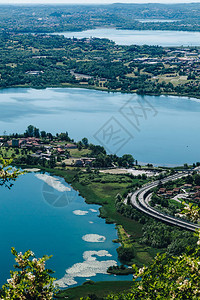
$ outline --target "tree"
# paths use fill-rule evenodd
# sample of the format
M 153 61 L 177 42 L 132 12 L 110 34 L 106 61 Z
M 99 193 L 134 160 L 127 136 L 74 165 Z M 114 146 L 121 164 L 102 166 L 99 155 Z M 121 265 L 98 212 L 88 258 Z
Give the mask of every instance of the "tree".
M 29 125 L 25 133 L 28 137 L 33 137 L 34 135 L 34 126 L 33 125 Z
M 148 267 L 143 267 L 139 269 L 133 264 L 133 268 L 135 272 L 134 279 L 134 287 L 130 292 L 115 296 L 116 295 L 109 295 L 106 300 L 116 300 L 142 299 L 155 300 L 188 299 L 193 300 L 200 299 L 200 279 L 199 281 L 200 267 L 199 259 L 200 251 L 200 229 L 196 234 L 198 237 L 197 247 L 193 252 L 188 248 L 188 252 L 177 257 L 168 257 L 167 254 L 157 255 L 152 264 Z M 183 213 L 186 213 L 192 221 L 194 221 L 200 218 L 200 210 L 198 207 L 190 205 L 185 207 Z
M 40 138 L 40 133 L 38 128 L 34 127 L 34 137 L 39 138 Z
M 13 184 L 12 182 L 16 180 L 18 176 L 24 173 L 24 172 L 14 168 L 10 166 L 12 162 L 12 159 L 3 159 L 1 156 L 0 159 L 0 183 L 1 187 L 3 185 L 10 189 Z
M 200 184 L 200 175 L 198 174 L 196 174 L 194 178 L 194 180 L 195 184 L 199 186 Z
M 45 131 L 41 131 L 41 136 L 42 138 L 46 138 L 47 135 Z
M 77 144 L 77 147 L 79 151 L 81 151 L 83 146 L 82 142 L 80 140 Z
M 134 248 L 132 247 L 126 247 L 120 246 L 117 250 L 118 255 L 119 259 L 121 262 L 126 264 L 130 262 L 135 256 L 134 252 Z
M 70 140 L 68 134 L 68 132 L 64 133 L 60 133 L 58 137 L 60 138 L 58 139 L 65 141 L 69 141 Z
M 82 140 L 82 142 L 86 149 L 89 145 L 88 142 L 88 139 L 84 137 Z
M 133 156 L 129 154 L 126 154 L 124 155 L 120 158 L 119 159 L 118 164 L 119 162 L 119 166 L 128 167 L 129 167 L 133 166 L 134 162 L 134 160 Z
M 49 162 L 49 164 L 50 168 L 54 168 L 56 165 L 56 160 L 54 156 L 51 156 Z
M 35 256 L 33 252 L 29 250 L 23 254 L 16 251 L 13 247 L 10 252 L 15 256 L 15 260 L 18 265 L 14 265 L 15 271 L 10 271 L 11 278 L 7 280 L 7 284 L 3 285 L 0 295 L 2 299 L 15 299 L 44 300 L 48 300 L 53 299 L 53 295 L 56 290 L 53 284 L 55 278 L 51 277 L 52 271 L 48 269 L 45 269 L 45 263 L 51 256 L 44 256 L 38 260 Z
M 10 271 L 11 278 L 7 280 L 7 283 L 3 285 L 0 291 L 0 299 L 4 299 L 7 300 L 11 299 L 16 300 L 20 299 L 21 300 L 25 299 L 34 300 L 48 300 L 53 299 L 53 295 L 57 290 L 53 284 L 54 278 L 50 276 L 53 272 L 49 269 L 45 269 L 45 262 L 52 256 L 46 256 L 46 255 L 41 258 L 37 259 L 32 251 L 28 250 L 23 254 L 16 251 L 14 247 L 11 247 L 11 252 L 15 257 L 16 265 L 14 265 L 15 271 Z M 17 179 L 18 176 L 25 172 L 9 167 L 13 160 L 6 160 L 0 157 L 0 185 L 4 185 L 10 189 L 12 185 L 12 181 Z
M 51 133 L 47 133 L 47 135 L 50 141 L 54 140 L 53 139 L 53 135 Z

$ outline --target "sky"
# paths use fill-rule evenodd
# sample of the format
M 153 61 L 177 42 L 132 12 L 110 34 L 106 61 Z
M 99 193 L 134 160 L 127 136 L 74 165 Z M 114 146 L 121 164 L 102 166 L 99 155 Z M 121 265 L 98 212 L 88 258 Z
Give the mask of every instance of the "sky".
M 177 3 L 190 3 L 195 2 L 200 3 L 200 0 L 0 0 L 0 4 L 13 4 L 11 3 L 18 4 L 16 3 L 25 4 L 23 3 L 32 4 L 38 4 L 38 3 L 42 4 L 46 4 L 50 3 L 57 4 L 61 3 L 64 4 L 109 4 L 118 2 L 123 3 L 172 3 L 170 4 Z

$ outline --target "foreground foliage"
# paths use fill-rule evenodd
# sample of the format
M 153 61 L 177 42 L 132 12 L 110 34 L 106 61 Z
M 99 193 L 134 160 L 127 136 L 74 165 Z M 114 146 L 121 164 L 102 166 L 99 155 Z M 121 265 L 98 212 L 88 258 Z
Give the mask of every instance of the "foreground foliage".
M 11 188 L 13 184 L 12 182 L 16 180 L 18 176 L 23 174 L 24 172 L 13 168 L 13 167 L 10 166 L 12 162 L 12 159 L 5 159 L 1 157 L 0 158 L 0 186 L 5 186 L 10 189 Z
M 45 269 L 45 262 L 51 257 L 47 256 L 43 256 L 42 258 L 37 259 L 32 251 L 28 250 L 23 254 L 16 251 L 13 247 L 11 251 L 15 257 L 15 261 L 18 263 L 14 266 L 15 270 L 10 272 L 11 278 L 7 280 L 7 284 L 3 285 L 1 293 L 1 299 L 23 299 L 38 300 L 36 299 L 45 300 L 53 299 L 53 295 L 56 290 L 53 284 L 54 278 L 50 276 L 53 272 L 49 269 Z
M 165 254 L 161 255 L 157 255 L 153 262 L 149 267 L 145 267 L 138 269 L 135 265 L 133 266 L 134 274 L 134 288 L 129 292 L 118 295 L 108 295 L 106 300 L 135 299 L 147 299 L 151 300 L 156 299 L 200 299 L 200 282 L 199 278 L 200 272 L 200 263 L 199 259 L 200 249 L 200 229 L 196 234 L 198 239 L 195 251 L 189 247 L 186 253 L 176 257 L 170 257 Z M 16 265 L 14 266 L 15 270 L 10 272 L 11 278 L 7 280 L 7 284 L 5 284 L 0 292 L 0 299 L 12 299 L 49 300 L 53 298 L 56 289 L 53 284 L 54 278 L 51 276 L 53 272 L 49 269 L 45 269 L 45 262 L 51 257 L 47 256 L 37 259 L 32 251 L 28 250 L 24 254 L 18 253 L 13 247 L 11 251 L 15 257 Z M 5 185 L 10 188 L 9 182 L 15 179 L 22 173 L 9 167 L 11 161 L 2 159 L 1 167 L 0 171 L 1 185 Z M 184 213 L 193 221 L 199 222 L 200 212 L 199 208 L 191 204 L 185 207 Z M 91 298 L 94 298 L 94 294 Z
M 23 255 L 22 252 L 18 253 L 17 252 L 14 247 L 11 249 L 11 253 L 15 256 L 16 265 L 14 265 L 15 271 L 10 271 L 11 277 L 7 282 L 2 288 L 0 292 L 0 299 L 7 299 L 5 300 L 15 299 L 46 300 L 52 299 L 53 295 L 56 290 L 53 284 L 54 278 L 50 276 L 53 272 L 49 269 L 45 269 L 45 263 L 50 257 L 45 255 L 41 258 L 37 259 L 32 251 L 28 250 Z M 24 173 L 24 172 L 14 168 L 10 166 L 13 160 L 4 159 L 0 157 L 0 185 L 6 187 L 10 189 L 13 184 L 12 182 L 16 180 L 18 176 Z
M 188 246 L 187 253 L 176 257 L 167 257 L 167 254 L 157 255 L 152 264 L 148 267 L 144 267 L 139 269 L 134 265 L 133 267 L 135 271 L 134 280 L 135 285 L 131 292 L 119 295 L 109 295 L 106 300 L 131 299 L 146 299 L 150 300 L 157 299 L 200 299 L 200 282 L 199 278 L 200 272 L 200 262 L 199 258 L 200 250 L 200 229 L 196 235 L 198 236 L 197 247 L 195 251 L 192 251 Z M 199 219 L 199 210 L 197 207 L 190 205 L 190 208 L 186 207 L 187 215 L 192 221 Z

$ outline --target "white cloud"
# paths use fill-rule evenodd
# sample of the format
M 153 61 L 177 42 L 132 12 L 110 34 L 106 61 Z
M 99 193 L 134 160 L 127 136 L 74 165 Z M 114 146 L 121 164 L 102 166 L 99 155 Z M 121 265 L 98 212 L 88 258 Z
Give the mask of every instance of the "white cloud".
M 106 237 L 96 234 L 86 234 L 88 235 L 84 235 L 82 238 L 84 241 L 89 242 L 97 243 L 98 242 L 104 242 L 106 239 Z
M 90 211 L 95 213 L 98 212 L 98 211 L 94 209 L 90 209 Z
M 71 191 L 71 188 L 66 187 L 65 185 L 61 183 L 59 179 L 49 175 L 43 174 L 36 174 L 35 176 L 39 179 L 43 181 L 47 184 L 55 189 L 60 192 L 66 192 Z
M 87 212 L 89 211 L 76 210 L 72 212 L 74 213 L 73 214 L 81 216 L 83 216 L 89 213 Z
M 67 269 L 66 272 L 65 276 L 59 280 L 55 281 L 55 284 L 57 284 L 61 287 L 65 287 L 76 284 L 78 282 L 74 279 L 77 277 L 86 277 L 84 278 L 96 276 L 98 274 L 107 274 L 107 268 L 110 266 L 117 265 L 117 262 L 113 260 L 109 260 L 99 261 L 98 262 L 97 257 L 112 257 L 112 256 L 108 251 L 104 250 L 99 250 L 101 251 L 85 251 L 83 254 L 83 262 L 74 264 L 71 268 Z

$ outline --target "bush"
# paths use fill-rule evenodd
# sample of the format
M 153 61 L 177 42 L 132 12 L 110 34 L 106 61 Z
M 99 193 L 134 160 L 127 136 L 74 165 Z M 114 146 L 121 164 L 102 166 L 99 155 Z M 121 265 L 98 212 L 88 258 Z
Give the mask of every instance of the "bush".
M 118 248 L 117 251 L 119 259 L 123 264 L 130 264 L 131 260 L 135 257 L 134 250 L 134 248 L 132 247 L 124 247 L 122 246 Z
M 53 295 L 58 290 L 54 287 L 53 282 L 56 278 L 51 277 L 52 271 L 48 269 L 45 269 L 45 262 L 51 257 L 44 256 L 40 259 L 35 258 L 35 256 L 33 252 L 29 250 L 23 254 L 16 251 L 14 247 L 10 250 L 15 257 L 16 264 L 18 265 L 14 265 L 15 271 L 10 271 L 11 278 L 7 280 L 7 284 L 3 285 L 0 295 L 0 299 L 21 299 L 38 300 L 42 299 L 49 300 L 53 299 Z
M 81 285 L 94 285 L 96 283 L 94 281 L 90 280 L 89 280 L 85 282 Z

